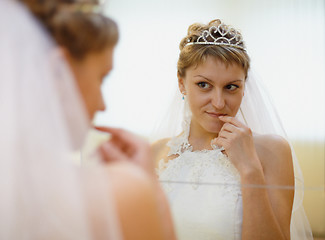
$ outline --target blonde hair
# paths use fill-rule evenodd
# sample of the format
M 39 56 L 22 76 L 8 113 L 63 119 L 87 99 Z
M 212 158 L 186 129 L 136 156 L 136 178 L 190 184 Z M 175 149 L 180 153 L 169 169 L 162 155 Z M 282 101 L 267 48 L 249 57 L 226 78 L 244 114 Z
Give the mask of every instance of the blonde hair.
M 195 23 L 189 26 L 187 36 L 183 38 L 179 45 L 180 49 L 180 53 L 179 58 L 177 65 L 178 73 L 179 76 L 184 77 L 185 75 L 186 69 L 192 66 L 197 66 L 202 63 L 206 60 L 208 56 L 211 56 L 218 60 L 227 65 L 236 64 L 243 68 L 243 69 L 247 78 L 247 73 L 250 66 L 250 59 L 246 51 L 235 47 L 230 46 L 210 45 L 204 45 L 198 44 L 186 45 L 190 42 L 195 42 L 201 35 L 203 31 L 207 30 L 211 27 L 214 26 L 218 27 L 222 22 L 218 19 L 215 20 L 213 20 L 207 24 L 203 24 Z M 224 37 L 229 39 L 233 38 L 233 32 L 229 31 Z M 215 38 L 221 37 L 220 33 L 215 33 Z M 240 45 L 241 47 L 245 48 L 243 41 Z M 230 26 L 225 25 L 226 26 L 219 26 L 227 28 Z M 208 39 L 207 39 L 209 41 L 213 41 Z
M 79 4 L 79 1 L 75 0 L 19 0 L 22 2 L 28 7 L 31 12 L 43 25 L 60 46 L 67 48 L 73 57 L 77 59 L 83 59 L 87 54 L 103 50 L 108 47 L 114 46 L 118 40 L 118 28 L 116 22 L 100 13 L 92 12 L 86 12 L 75 10 L 71 10 L 73 6 Z M 95 7 L 97 0 L 91 0 L 87 1 L 94 4 Z

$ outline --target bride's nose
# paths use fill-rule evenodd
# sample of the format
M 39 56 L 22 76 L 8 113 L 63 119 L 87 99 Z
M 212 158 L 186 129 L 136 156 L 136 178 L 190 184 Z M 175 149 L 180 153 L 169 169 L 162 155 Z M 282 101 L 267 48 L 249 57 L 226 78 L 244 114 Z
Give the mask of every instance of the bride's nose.
M 211 102 L 213 106 L 217 109 L 223 109 L 225 106 L 225 99 L 223 95 L 222 91 L 213 91 L 213 93 L 211 93 Z

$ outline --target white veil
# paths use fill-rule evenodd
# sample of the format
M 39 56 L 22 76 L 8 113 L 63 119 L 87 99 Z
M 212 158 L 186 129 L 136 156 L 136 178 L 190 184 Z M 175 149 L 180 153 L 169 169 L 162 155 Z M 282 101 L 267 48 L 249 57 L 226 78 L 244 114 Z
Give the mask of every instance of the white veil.
M 288 140 L 288 138 L 282 125 L 281 121 L 269 95 L 268 92 L 263 84 L 261 77 L 258 77 L 250 71 L 246 82 L 245 93 L 241 107 L 241 111 L 239 111 L 238 116 L 242 122 L 244 122 L 255 132 L 261 134 L 276 134 L 281 136 Z M 295 192 L 294 199 L 291 222 L 291 240 L 306 240 L 313 239 L 311 229 L 303 207 L 304 185 L 304 181 L 300 167 L 292 145 L 291 146 L 295 180 Z M 286 191 L 284 186 L 278 186 Z M 290 185 L 288 189 L 290 192 Z M 277 187 L 276 185 L 271 187 Z
M 74 239 L 120 239 L 120 233 L 109 188 L 101 179 L 100 170 L 94 169 L 79 169 L 71 163 L 70 155 L 81 143 L 88 128 L 88 121 L 78 92 L 73 78 L 61 57 L 55 51 L 55 45 L 40 24 L 22 4 L 12 0 L 0 0 L 0 112 L 1 116 L 0 135 L 0 239 Z M 107 231 L 99 236 L 95 236 L 94 225 L 90 218 L 95 215 L 100 223 L 104 224 Z M 93 178 L 91 174 L 96 171 L 98 178 Z M 105 208 L 101 208 L 101 203 L 105 203 Z
M 252 70 L 249 70 L 245 86 L 245 93 L 237 118 L 251 128 L 253 132 L 261 134 L 276 134 L 281 136 L 288 140 L 280 119 L 269 95 L 260 77 L 255 76 Z M 291 146 L 294 169 L 295 181 L 295 186 L 269 186 L 272 187 L 278 187 L 285 191 L 289 190 L 290 191 L 295 190 L 294 202 L 293 206 L 291 222 L 291 240 L 308 240 L 313 239 L 311 229 L 302 204 L 304 192 L 304 182 L 301 170 L 296 156 L 293 147 Z M 155 140 L 162 138 L 177 136 L 183 131 L 182 126 L 184 122 L 191 114 L 186 98 L 182 101 L 182 96 L 177 88 L 175 96 L 170 105 L 169 109 L 162 122 L 154 130 L 152 139 Z

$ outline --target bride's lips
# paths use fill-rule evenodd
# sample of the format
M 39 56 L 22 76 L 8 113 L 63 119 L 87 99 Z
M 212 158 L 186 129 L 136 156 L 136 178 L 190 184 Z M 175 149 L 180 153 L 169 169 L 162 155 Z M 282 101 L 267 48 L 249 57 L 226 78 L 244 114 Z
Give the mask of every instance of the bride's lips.
M 212 112 L 205 112 L 210 116 L 216 118 L 220 117 L 221 116 L 226 116 L 227 114 Z

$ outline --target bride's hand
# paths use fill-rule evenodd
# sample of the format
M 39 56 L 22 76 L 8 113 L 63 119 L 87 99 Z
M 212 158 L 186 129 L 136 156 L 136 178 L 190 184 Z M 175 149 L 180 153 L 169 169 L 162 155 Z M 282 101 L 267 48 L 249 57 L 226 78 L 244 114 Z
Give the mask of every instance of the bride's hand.
M 99 148 L 99 150 L 105 162 L 123 161 L 127 161 L 132 163 L 143 169 L 145 171 L 150 175 L 154 175 L 154 169 L 153 162 L 151 158 L 151 153 L 149 144 L 144 140 L 125 130 L 121 129 L 114 128 L 108 127 L 96 127 L 97 130 L 109 133 L 111 136 L 110 140 L 103 143 Z
M 255 148 L 254 141 L 251 129 L 249 128 L 234 117 L 226 116 L 220 116 L 219 119 L 224 122 L 224 124 L 219 133 L 218 137 L 213 140 L 213 144 L 223 147 L 230 160 L 234 165 L 241 174 L 245 171 L 256 170 L 261 171 L 262 167 Z

